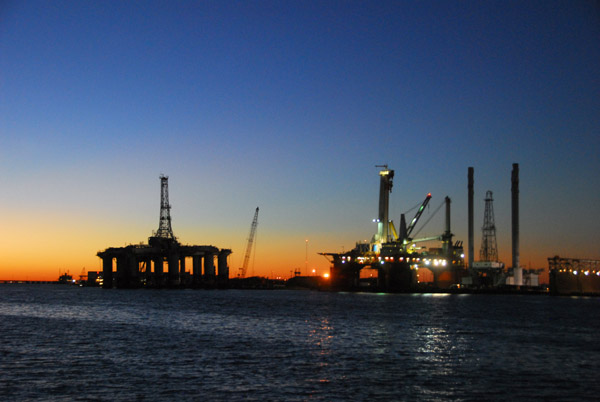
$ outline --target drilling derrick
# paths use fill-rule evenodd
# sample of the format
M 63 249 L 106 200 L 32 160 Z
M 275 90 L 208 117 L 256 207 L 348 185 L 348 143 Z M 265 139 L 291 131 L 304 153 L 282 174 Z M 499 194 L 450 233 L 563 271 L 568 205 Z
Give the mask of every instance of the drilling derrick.
M 245 254 L 242 268 L 240 268 L 240 277 L 245 279 L 248 266 L 250 255 L 251 253 L 257 226 L 258 212 L 259 214 L 259 207 L 257 207 L 255 211 L 254 217 L 251 226 L 250 234 L 249 235 Z
M 482 230 L 483 234 L 482 243 L 480 251 L 480 261 L 491 262 L 497 262 L 498 260 L 496 233 L 493 208 L 493 195 L 492 191 L 487 191 L 485 201 L 484 224 Z
M 174 240 L 176 239 L 173 233 L 171 225 L 170 209 L 168 193 L 168 176 L 160 175 L 161 185 L 161 204 L 160 211 L 159 228 L 155 235 L 155 237 L 166 239 L 170 239 Z

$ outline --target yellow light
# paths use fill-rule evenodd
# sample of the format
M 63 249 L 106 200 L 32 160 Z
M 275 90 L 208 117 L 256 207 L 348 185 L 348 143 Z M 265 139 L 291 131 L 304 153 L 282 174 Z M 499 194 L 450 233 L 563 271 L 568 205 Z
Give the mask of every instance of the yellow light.
M 329 278 L 330 274 L 328 273 L 326 273 L 322 276 L 325 278 Z

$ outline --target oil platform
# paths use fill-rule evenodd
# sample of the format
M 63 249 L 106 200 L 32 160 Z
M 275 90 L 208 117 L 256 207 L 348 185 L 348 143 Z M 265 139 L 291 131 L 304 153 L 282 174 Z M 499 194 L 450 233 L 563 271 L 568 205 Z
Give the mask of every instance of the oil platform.
M 367 290 L 387 292 L 407 292 L 419 289 L 418 271 L 421 267 L 431 271 L 433 275 L 433 287 L 438 288 L 447 288 L 459 283 L 461 276 L 465 274 L 464 253 L 461 241 L 453 243 L 452 238 L 450 212 L 451 200 L 446 196 L 444 202 L 446 209 L 445 230 L 437 236 L 422 238 L 413 238 L 412 233 L 432 196 L 428 193 L 408 227 L 403 213 L 401 218 L 399 235 L 389 216 L 389 196 L 392 190 L 394 173 L 387 165 L 379 165 L 380 184 L 378 217 L 375 221 L 377 225 L 377 232 L 369 243 L 356 243 L 356 247 L 348 252 L 336 253 L 318 253 L 329 258 L 332 264 L 330 271 L 331 286 L 333 290 Z M 434 248 L 418 247 L 418 243 L 440 241 L 442 246 Z M 361 278 L 361 272 L 369 270 L 375 274 L 369 278 Z
M 123 247 L 111 247 L 97 253 L 102 260 L 103 288 L 131 288 L 148 287 L 159 288 L 168 287 L 172 288 L 185 287 L 210 288 L 221 287 L 227 287 L 229 276 L 228 257 L 232 251 L 228 249 L 222 249 L 209 245 L 183 245 L 179 243 L 172 230 L 168 192 L 168 176 L 160 175 L 161 199 L 159 227 L 148 240 L 148 244 L 140 244 Z M 192 270 L 191 274 L 186 271 L 186 260 L 191 260 Z M 114 267 L 116 261 L 116 271 Z M 217 263 L 215 268 L 215 259 Z
M 482 238 L 479 261 L 472 262 L 469 266 L 470 278 L 463 278 L 462 284 L 475 287 L 486 288 L 496 287 L 504 285 L 506 281 L 507 274 L 504 269 L 504 264 L 498 260 L 498 253 L 495 221 L 493 209 L 493 191 L 487 190 L 485 200 L 484 223 L 482 229 Z M 472 174 L 472 168 L 469 173 Z

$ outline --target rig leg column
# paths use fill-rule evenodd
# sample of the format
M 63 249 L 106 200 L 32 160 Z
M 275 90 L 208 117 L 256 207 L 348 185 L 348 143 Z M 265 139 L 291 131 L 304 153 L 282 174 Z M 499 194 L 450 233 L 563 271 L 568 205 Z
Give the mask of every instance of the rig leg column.
M 106 256 L 102 258 L 103 262 L 103 283 L 102 287 L 104 288 L 108 288 L 109 289 L 113 287 L 113 260 L 112 256 Z
M 148 285 L 152 283 L 152 259 L 150 258 L 146 258 L 145 261 L 146 270 L 145 274 L 146 284 Z
M 127 287 L 128 278 L 128 274 L 130 269 L 129 264 L 129 259 L 125 256 L 118 256 L 117 259 L 116 285 L 117 288 L 123 288 Z
M 134 288 L 139 288 L 141 284 L 140 277 L 140 261 L 133 255 L 129 255 L 129 281 L 128 286 Z
M 218 255 L 218 276 L 219 284 L 223 285 L 227 283 L 229 278 L 229 269 L 227 261 L 227 258 L 230 253 L 230 250 L 221 250 Z
M 179 255 L 175 254 L 171 254 L 168 258 L 168 286 L 179 286 Z
M 193 258 L 193 281 L 194 285 L 198 285 L 201 283 L 202 269 L 202 258 L 204 258 L 200 255 L 194 255 Z
M 204 276 L 205 280 L 208 284 L 212 285 L 214 284 L 215 274 L 214 258 L 214 254 L 210 253 L 207 253 L 205 257 L 204 266 Z
M 164 269 L 163 258 L 164 257 L 160 256 L 154 259 L 154 280 L 155 286 L 159 287 L 163 286 L 164 282 L 163 278 L 164 274 L 163 271 Z
M 186 257 L 185 255 L 181 255 L 180 258 L 179 264 L 180 268 L 179 275 L 179 279 L 181 284 L 186 284 Z

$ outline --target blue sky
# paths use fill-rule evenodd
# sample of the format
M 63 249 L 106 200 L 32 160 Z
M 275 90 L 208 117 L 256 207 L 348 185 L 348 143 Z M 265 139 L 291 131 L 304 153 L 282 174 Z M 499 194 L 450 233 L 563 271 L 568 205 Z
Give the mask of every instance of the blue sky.
M 5 1 L 0 6 L 0 205 L 8 217 L 0 228 L 0 272 L 55 273 L 59 269 L 97 269 L 97 250 L 145 240 L 158 226 L 160 173 L 169 174 L 173 229 L 183 242 L 233 248 L 231 266 L 240 264 L 255 206 L 261 207 L 255 265 L 282 275 L 305 264 L 305 238 L 309 238 L 309 263 L 323 271 L 329 264 L 315 252 L 348 249 L 375 233 L 371 220 L 377 213 L 378 177 L 375 165 L 386 164 L 397 172 L 390 205 L 393 220 L 432 192 L 431 213 L 447 194 L 453 201 L 453 233 L 466 242 L 466 168 L 475 167 L 476 248 L 478 252 L 486 189 L 494 191 L 500 257 L 510 263 L 510 173 L 513 162 L 521 165 L 521 257 L 523 265 L 546 266 L 546 258 L 553 255 L 599 258 L 597 227 L 600 222 L 599 158 L 600 144 L 600 11 L 595 1 L 398 1 L 388 2 L 322 1 L 205 1 L 201 2 L 171 1 Z M 440 213 L 421 233 L 439 233 L 444 221 Z M 39 256 L 24 256 L 34 240 Z

